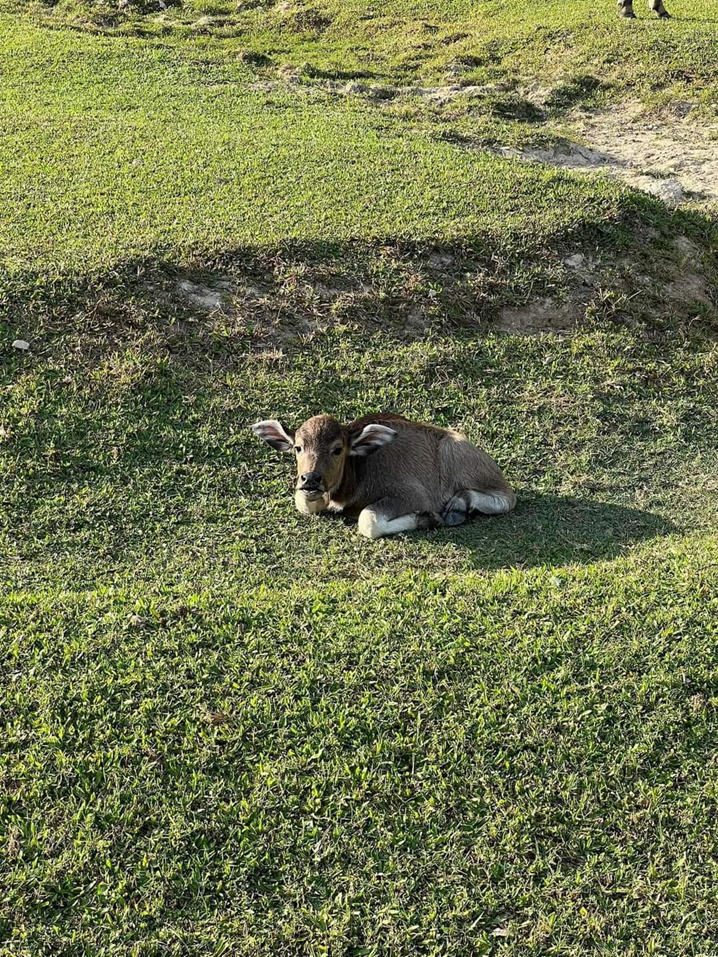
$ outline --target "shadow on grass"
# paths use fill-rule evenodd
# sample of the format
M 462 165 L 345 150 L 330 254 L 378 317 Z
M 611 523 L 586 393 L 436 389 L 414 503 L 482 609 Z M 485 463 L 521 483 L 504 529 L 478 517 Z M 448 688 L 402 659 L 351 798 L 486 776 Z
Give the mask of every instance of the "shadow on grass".
M 475 108 L 475 112 L 482 112 L 488 110 L 489 114 L 507 120 L 515 120 L 527 123 L 541 123 L 546 119 L 544 111 L 526 99 L 515 95 L 509 95 L 501 99 L 492 99 L 479 103 Z
M 318 79 L 322 79 L 336 81 L 379 80 L 383 78 L 382 74 L 376 71 L 363 69 L 353 70 L 327 69 L 314 66 L 311 70 L 311 77 Z
M 606 83 L 591 75 L 585 75 L 574 78 L 570 82 L 562 84 L 552 91 L 545 104 L 546 109 L 553 114 L 561 114 L 579 105 L 591 100 L 598 92 L 606 87 Z
M 660 315 L 666 304 L 660 280 L 679 279 L 684 266 L 673 245 L 676 237 L 690 236 L 706 263 L 706 279 L 718 266 L 715 256 L 716 223 L 699 212 L 667 209 L 658 199 L 635 192 L 620 197 L 615 215 L 601 223 L 589 222 L 557 232 L 542 244 L 507 240 L 502 247 L 491 234 L 468 234 L 451 242 L 415 241 L 393 236 L 368 239 L 288 241 L 271 248 L 251 246 L 222 249 L 195 248 L 178 258 L 175 250 L 159 248 L 146 256 L 132 258 L 103 273 L 39 275 L 30 267 L 23 273 L 0 273 L 0 339 L 32 338 L 35 355 L 44 348 L 85 349 L 90 364 L 144 341 L 143 349 L 165 355 L 174 366 L 223 363 L 272 348 L 289 351 L 298 340 L 337 324 L 374 331 L 393 331 L 412 338 L 453 332 L 459 327 L 487 330 L 502 306 L 522 306 L 555 293 L 555 277 L 565 257 L 583 248 L 606 257 L 595 265 L 595 282 L 602 290 L 611 286 L 611 264 L 620 257 L 633 265 L 619 282 L 662 268 L 653 289 L 621 287 L 615 291 L 648 315 Z M 577 320 L 583 318 L 587 286 L 575 300 Z M 671 315 L 681 319 L 681 303 L 670 301 Z M 696 308 L 687 300 L 682 311 L 694 318 Z M 567 284 L 576 279 L 566 272 Z
M 481 516 L 458 528 L 438 530 L 435 534 L 438 539 L 453 542 L 468 553 L 472 567 L 490 569 L 503 567 L 553 565 L 590 562 L 617 557 L 626 549 L 640 542 L 667 535 L 677 530 L 673 524 L 656 514 L 625 506 L 564 496 L 526 491 L 519 493 L 519 500 L 515 510 L 507 516 L 490 518 Z

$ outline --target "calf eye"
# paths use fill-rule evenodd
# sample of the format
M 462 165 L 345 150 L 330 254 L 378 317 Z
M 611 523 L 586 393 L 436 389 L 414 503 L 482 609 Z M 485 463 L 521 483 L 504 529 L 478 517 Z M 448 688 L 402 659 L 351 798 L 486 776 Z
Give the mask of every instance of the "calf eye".
M 341 454 L 343 450 L 341 446 L 332 450 L 332 455 L 337 456 Z
M 294 449 L 295 453 L 299 454 L 302 452 L 302 448 L 298 446 L 295 446 Z

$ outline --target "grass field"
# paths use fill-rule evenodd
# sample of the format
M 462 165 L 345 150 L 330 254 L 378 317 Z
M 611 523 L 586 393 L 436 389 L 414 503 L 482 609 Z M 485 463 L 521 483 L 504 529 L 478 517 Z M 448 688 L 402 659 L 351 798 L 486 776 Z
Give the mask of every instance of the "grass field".
M 715 213 L 699 201 L 677 210 L 614 182 L 502 159 L 490 146 L 555 142 L 576 105 L 596 109 L 630 95 L 659 111 L 688 98 L 696 125 L 715 117 L 717 16 L 708 0 L 672 0 L 673 21 L 620 22 L 607 2 L 343 2 L 135 4 L 128 9 L 64 0 L 55 5 L 0 3 L 0 957 L 199 955 L 654 955 L 708 957 L 718 949 L 717 739 L 718 727 L 718 364 Z M 289 465 L 247 431 L 254 420 L 278 415 L 290 426 L 323 409 L 345 419 L 388 408 L 465 431 L 497 458 L 520 495 L 515 513 L 465 526 L 369 542 L 341 520 L 307 520 L 293 510 Z M 561 334 L 506 335 L 500 319 L 544 299 L 580 304 L 580 318 Z M 371 95 L 343 84 L 438 87 L 457 78 L 487 87 L 480 100 Z M 593 264 L 579 296 L 570 257 Z M 526 93 L 537 82 L 553 91 L 539 110 Z

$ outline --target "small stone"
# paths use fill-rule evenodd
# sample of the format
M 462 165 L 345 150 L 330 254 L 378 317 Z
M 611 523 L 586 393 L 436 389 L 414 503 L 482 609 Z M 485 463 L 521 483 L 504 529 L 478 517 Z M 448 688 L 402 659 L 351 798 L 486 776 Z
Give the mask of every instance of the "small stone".
M 12 347 L 18 350 L 26 351 L 29 350 L 30 346 L 29 342 L 21 339 L 17 339 L 12 342 Z
M 686 117 L 695 108 L 695 104 L 688 101 L 675 100 L 670 105 L 670 109 L 672 113 L 682 118 Z
M 685 200 L 685 195 L 681 184 L 677 179 L 655 180 L 652 178 L 644 177 L 640 187 L 659 198 L 668 205 L 679 205 Z
M 578 268 L 583 265 L 585 260 L 585 256 L 581 253 L 577 253 L 569 257 L 564 260 L 565 265 L 571 268 Z
M 350 81 L 345 85 L 343 92 L 347 95 L 364 93 L 368 90 L 367 84 L 357 81 Z

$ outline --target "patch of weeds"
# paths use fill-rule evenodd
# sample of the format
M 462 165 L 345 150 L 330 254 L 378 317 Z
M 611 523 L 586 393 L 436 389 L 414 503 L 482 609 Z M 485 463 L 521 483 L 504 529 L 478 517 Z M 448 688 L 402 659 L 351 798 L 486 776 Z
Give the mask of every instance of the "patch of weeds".
M 281 29 L 297 31 L 318 36 L 322 34 L 332 23 L 332 18 L 316 8 L 306 5 L 299 0 L 283 0 L 272 7 L 272 11 L 276 18 Z
M 247 50 L 241 52 L 239 55 L 240 62 L 255 67 L 267 67 L 273 64 L 272 57 L 257 51 Z
M 608 289 L 599 289 L 594 297 L 586 304 L 585 311 L 586 321 L 594 324 L 597 328 L 609 326 L 613 324 L 620 325 L 630 324 L 632 311 L 631 306 L 631 297 L 623 293 Z

